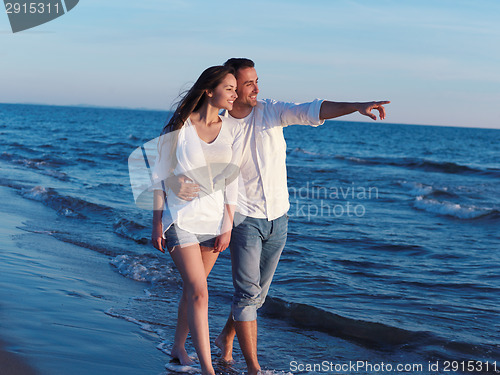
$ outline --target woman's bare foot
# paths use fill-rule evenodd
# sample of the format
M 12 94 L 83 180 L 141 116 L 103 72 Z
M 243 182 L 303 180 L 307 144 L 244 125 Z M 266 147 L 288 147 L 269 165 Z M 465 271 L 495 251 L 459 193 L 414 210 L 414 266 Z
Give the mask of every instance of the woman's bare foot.
M 229 363 L 233 363 L 234 361 L 232 356 L 233 346 L 233 340 L 228 339 L 222 332 L 216 339 L 215 341 L 215 345 L 221 350 L 221 359 L 226 362 Z
M 173 348 L 172 346 L 171 354 L 172 358 L 175 358 L 179 360 L 180 364 L 189 366 L 194 364 L 195 363 L 189 356 L 184 347 L 180 348 L 179 348 L 175 346 Z

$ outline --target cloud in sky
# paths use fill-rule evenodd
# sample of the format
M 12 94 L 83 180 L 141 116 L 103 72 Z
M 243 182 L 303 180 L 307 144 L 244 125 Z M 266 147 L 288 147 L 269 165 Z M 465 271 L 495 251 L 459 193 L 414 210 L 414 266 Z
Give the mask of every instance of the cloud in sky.
M 261 81 L 261 96 L 294 101 L 304 101 L 319 97 L 334 100 L 357 100 L 391 99 L 388 122 L 489 127 L 500 128 L 494 109 L 500 98 L 499 48 L 500 28 L 495 15 L 500 14 L 500 3 L 494 0 L 478 2 L 466 1 L 410 1 L 384 0 L 375 2 L 359 1 L 276 1 L 228 2 L 216 0 L 209 2 L 198 0 L 180 1 L 85 0 L 66 16 L 27 32 L 14 35 L 3 32 L 9 29 L 6 15 L 0 18 L 2 66 L 7 73 L 2 79 L 0 102 L 31 102 L 53 104 L 84 104 L 168 109 L 181 90 L 196 79 L 205 67 L 221 63 L 230 57 L 245 56 L 255 59 Z M 350 119 L 359 121 L 363 118 L 352 115 Z

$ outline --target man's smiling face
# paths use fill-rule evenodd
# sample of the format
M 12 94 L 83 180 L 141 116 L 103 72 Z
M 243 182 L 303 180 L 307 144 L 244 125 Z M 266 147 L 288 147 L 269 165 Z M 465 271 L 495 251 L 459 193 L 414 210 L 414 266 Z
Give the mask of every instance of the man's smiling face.
M 258 77 L 255 68 L 247 67 L 249 68 L 243 68 L 238 70 L 236 74 L 237 82 L 237 91 L 238 97 L 235 103 L 243 107 L 255 107 L 257 104 L 257 96 L 259 92 L 258 83 Z

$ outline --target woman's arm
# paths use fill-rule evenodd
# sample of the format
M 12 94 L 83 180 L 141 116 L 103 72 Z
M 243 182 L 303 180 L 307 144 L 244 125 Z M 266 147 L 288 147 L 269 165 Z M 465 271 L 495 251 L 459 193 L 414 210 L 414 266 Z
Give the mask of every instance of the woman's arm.
M 223 221 L 221 228 L 221 233 L 216 239 L 214 249 L 215 251 L 220 252 L 224 251 L 229 245 L 233 223 L 235 209 L 236 205 L 226 204 L 225 203 L 225 207 Z
M 154 247 L 160 251 L 164 253 L 164 244 L 165 240 L 163 238 L 162 233 L 163 235 L 162 215 L 165 202 L 165 194 L 163 190 L 154 190 L 153 215 L 152 241 Z

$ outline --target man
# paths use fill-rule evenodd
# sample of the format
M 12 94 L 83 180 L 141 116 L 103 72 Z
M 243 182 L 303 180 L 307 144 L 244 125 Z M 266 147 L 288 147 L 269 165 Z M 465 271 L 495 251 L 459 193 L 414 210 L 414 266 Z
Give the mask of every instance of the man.
M 345 103 L 316 100 L 310 103 L 299 104 L 278 102 L 271 100 L 257 101 L 259 90 L 257 73 L 252 60 L 241 58 L 231 58 L 224 65 L 233 67 L 236 73 L 238 97 L 234 103 L 233 110 L 224 114 L 239 121 L 243 126 L 248 143 L 243 154 L 240 173 L 242 184 L 238 201 L 238 212 L 235 216 L 235 224 L 232 232 L 230 246 L 232 264 L 233 284 L 235 289 L 230 315 L 223 330 L 215 342 L 222 351 L 222 358 L 227 361 L 232 361 L 233 340 L 236 334 L 246 362 L 249 375 L 257 374 L 260 368 L 257 356 L 257 311 L 264 302 L 281 254 L 286 242 L 288 218 L 286 214 L 289 208 L 286 169 L 286 145 L 283 133 L 283 126 L 295 124 L 318 126 L 326 120 L 357 112 L 376 120 L 376 116 L 370 112 L 377 109 L 381 120 L 385 118 L 384 105 L 390 101 L 359 103 Z

